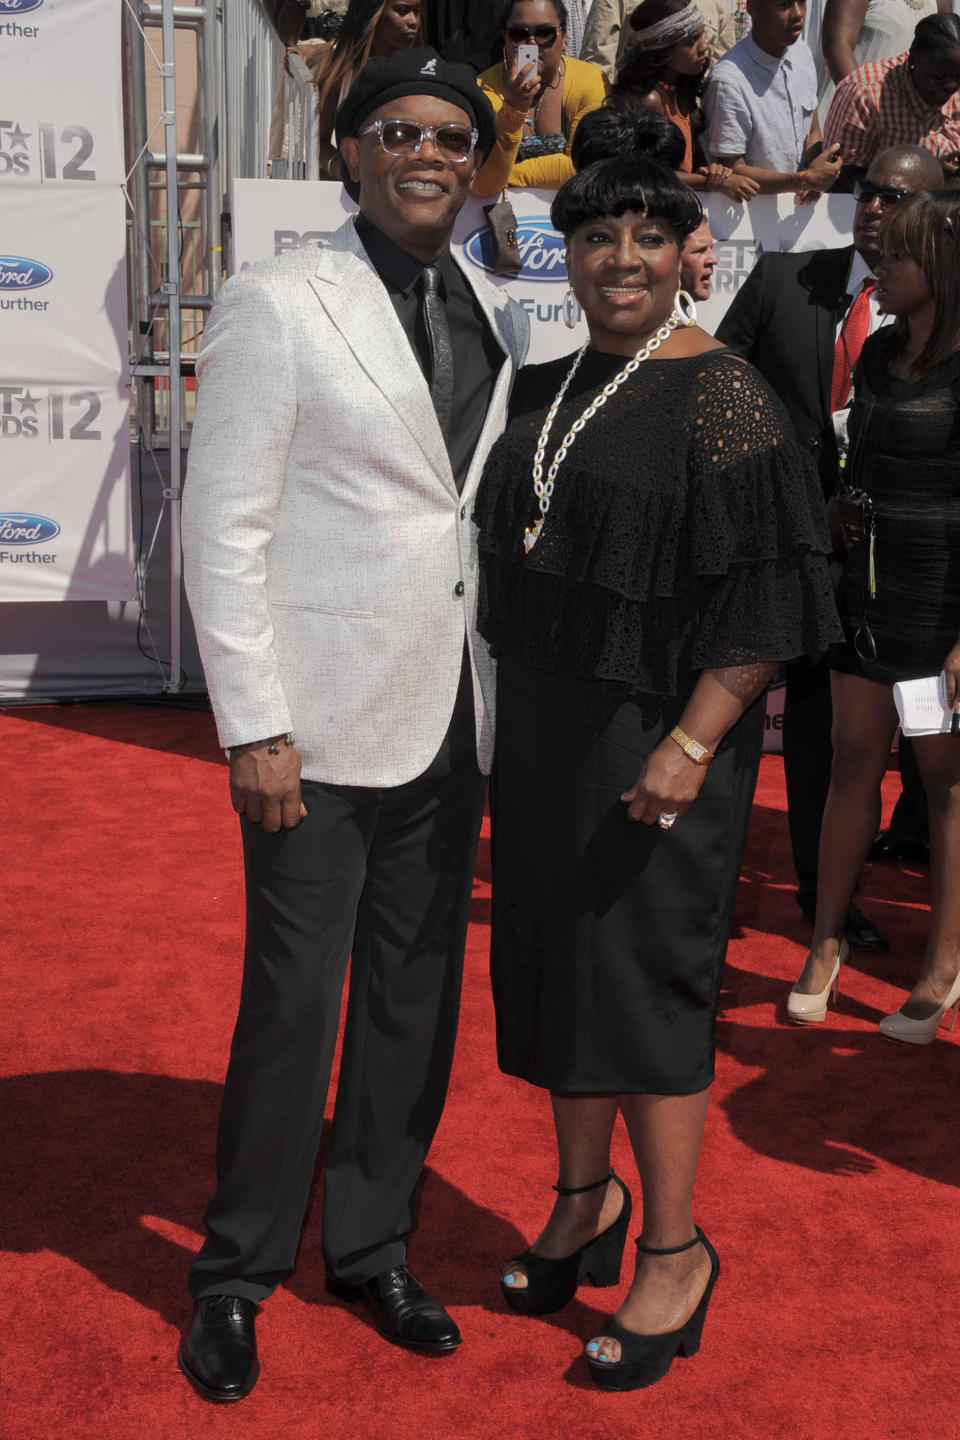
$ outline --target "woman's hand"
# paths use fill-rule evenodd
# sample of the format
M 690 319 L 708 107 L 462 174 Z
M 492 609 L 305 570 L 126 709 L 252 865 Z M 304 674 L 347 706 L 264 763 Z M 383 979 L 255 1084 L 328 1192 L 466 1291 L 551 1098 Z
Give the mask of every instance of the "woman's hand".
M 946 700 L 948 707 L 952 709 L 960 705 L 960 639 L 947 655 L 944 665 Z
M 628 806 L 629 819 L 651 825 L 656 823 L 661 812 L 681 816 L 689 809 L 698 794 L 706 775 L 706 767 L 694 763 L 676 743 L 668 738 L 662 741 L 644 762 L 635 784 L 620 797 Z
M 537 67 L 528 62 L 518 74 L 517 67 L 517 57 L 514 57 L 510 70 L 506 74 L 504 89 L 504 99 L 506 104 L 516 111 L 526 114 L 530 107 L 534 96 L 540 87 L 540 80 Z
M 729 167 L 713 162 L 702 170 L 706 177 L 706 189 L 711 192 L 722 194 L 727 198 L 737 202 L 750 201 L 759 191 L 759 184 L 748 176 L 735 172 Z

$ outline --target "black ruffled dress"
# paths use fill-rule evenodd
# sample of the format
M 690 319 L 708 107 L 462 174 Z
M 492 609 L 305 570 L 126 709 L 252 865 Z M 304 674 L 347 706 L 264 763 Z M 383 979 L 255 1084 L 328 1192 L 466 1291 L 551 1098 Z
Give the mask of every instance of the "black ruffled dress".
M 795 442 L 778 403 L 754 371 L 726 350 L 691 358 L 644 362 L 587 424 L 560 469 L 548 518 L 536 547 L 525 556 L 522 532 L 539 514 L 530 476 L 540 427 L 569 366 L 570 357 L 520 372 L 505 433 L 491 451 L 474 511 L 480 534 L 480 628 L 498 660 L 497 749 L 490 794 L 494 825 L 492 967 L 500 1066 L 506 1072 L 558 1091 L 686 1094 L 710 1084 L 719 981 L 763 735 L 763 701 L 754 704 L 723 740 L 693 808 L 669 832 L 629 821 L 620 794 L 634 783 L 642 761 L 677 722 L 701 669 L 820 655 L 840 634 L 826 563 L 827 541 L 817 472 Z M 588 350 L 553 425 L 544 471 L 570 424 L 624 365 L 623 357 Z

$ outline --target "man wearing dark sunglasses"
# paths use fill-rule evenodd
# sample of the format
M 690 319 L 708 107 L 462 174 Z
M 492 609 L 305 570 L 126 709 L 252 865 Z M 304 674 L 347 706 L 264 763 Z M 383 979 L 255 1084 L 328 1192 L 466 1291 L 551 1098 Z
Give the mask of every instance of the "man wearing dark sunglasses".
M 526 350 L 528 323 L 522 307 L 450 254 L 449 237 L 479 163 L 495 141 L 495 119 L 469 67 L 448 65 L 430 48 L 369 60 L 337 112 L 337 135 L 360 211 L 323 243 L 250 268 L 227 283 L 207 326 L 183 526 L 187 584 L 221 743 L 229 749 L 231 799 L 242 820 L 248 922 L 242 993 L 224 1092 L 217 1148 L 218 1189 L 206 1213 L 207 1239 L 190 1272 L 195 1318 L 178 1357 L 187 1380 L 208 1401 L 238 1401 L 252 1389 L 258 1374 L 254 1321 L 258 1304 L 292 1272 L 318 1150 L 348 958 L 350 985 L 336 1100 L 324 1165 L 323 1246 L 330 1292 L 368 1307 L 381 1337 L 421 1353 L 447 1354 L 461 1343 L 457 1324 L 405 1267 L 421 1169 L 442 1110 L 453 1052 L 475 854 L 492 746 L 493 668 L 474 627 L 476 562 L 472 502 L 486 454 L 504 423 L 511 384 Z
M 831 414 L 848 406 L 852 371 L 866 336 L 886 322 L 873 295 L 873 270 L 880 257 L 879 232 L 883 215 L 906 195 L 942 183 L 943 173 L 938 160 L 922 147 L 912 145 L 889 148 L 876 157 L 858 187 L 851 246 L 798 253 L 764 253 L 716 329 L 717 337 L 751 361 L 781 398 L 799 439 L 818 464 L 825 500 L 836 493 L 839 481 L 838 452 Z M 815 905 L 819 838 L 832 761 L 829 673 L 826 664 L 800 660 L 787 664 L 783 748 L 791 842 L 798 883 L 796 899 L 805 917 L 812 923 Z M 889 948 L 886 939 L 857 907 L 851 905 L 844 933 L 849 945 L 869 952 Z

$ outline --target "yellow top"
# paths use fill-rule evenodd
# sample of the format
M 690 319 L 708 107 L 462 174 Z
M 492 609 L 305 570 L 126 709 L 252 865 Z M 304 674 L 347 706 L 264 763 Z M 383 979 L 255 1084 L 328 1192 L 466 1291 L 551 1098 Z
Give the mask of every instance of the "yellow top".
M 473 181 L 473 191 L 483 197 L 491 196 L 510 186 L 557 189 L 575 172 L 569 156 L 573 136 L 583 115 L 603 105 L 609 92 L 609 83 L 598 65 L 566 56 L 561 99 L 567 141 L 565 152 L 517 161 L 516 157 L 524 132 L 525 112 L 517 111 L 505 103 L 503 90 L 506 73 L 502 62 L 491 67 L 478 77 L 478 83 L 492 105 L 497 116 L 498 134 L 494 147 Z

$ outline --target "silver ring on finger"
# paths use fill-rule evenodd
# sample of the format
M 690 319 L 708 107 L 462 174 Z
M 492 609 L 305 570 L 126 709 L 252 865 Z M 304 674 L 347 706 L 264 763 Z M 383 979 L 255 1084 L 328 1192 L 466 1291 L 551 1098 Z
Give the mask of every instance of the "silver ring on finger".
M 658 817 L 658 824 L 661 829 L 668 830 L 672 827 L 678 818 L 678 812 L 661 812 Z

